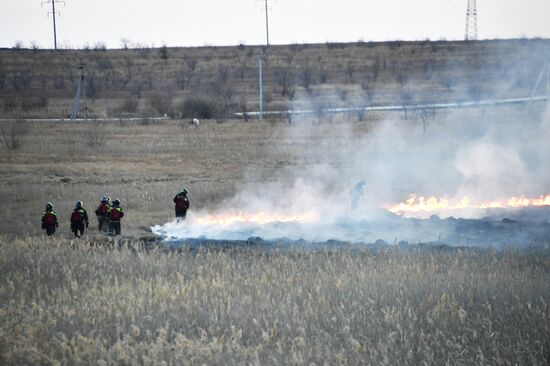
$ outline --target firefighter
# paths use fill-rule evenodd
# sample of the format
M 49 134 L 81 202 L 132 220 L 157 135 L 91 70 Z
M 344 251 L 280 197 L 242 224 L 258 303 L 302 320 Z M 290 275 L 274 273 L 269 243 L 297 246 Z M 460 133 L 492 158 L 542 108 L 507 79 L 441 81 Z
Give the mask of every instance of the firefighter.
M 366 184 L 365 180 L 361 180 L 361 181 L 357 183 L 351 193 L 351 210 L 355 210 L 361 205 L 365 198 L 364 195 L 364 191 Z
M 116 198 L 112 203 L 112 206 L 108 209 L 109 231 L 109 235 L 121 235 L 121 220 L 124 215 L 124 211 L 120 205 L 120 201 Z
M 58 222 L 57 217 L 53 204 L 48 202 L 45 207 L 45 211 L 43 212 L 41 221 L 43 222 L 41 226 L 43 230 L 45 230 L 47 235 L 52 236 L 55 232 L 58 226 Z
M 175 214 L 177 219 L 180 220 L 184 220 L 186 217 L 186 213 L 189 208 L 190 204 L 187 196 L 188 192 L 185 188 L 182 191 L 175 196 L 173 200 L 175 204 Z
M 85 227 L 88 228 L 89 223 L 87 211 L 84 209 L 82 201 L 77 201 L 75 207 L 70 217 L 71 227 L 71 231 L 74 233 L 75 237 L 79 238 L 83 235 Z
M 105 196 L 101 199 L 101 200 L 99 205 L 95 211 L 98 221 L 98 230 L 106 232 L 108 228 L 108 212 L 110 208 L 110 201 L 109 197 Z

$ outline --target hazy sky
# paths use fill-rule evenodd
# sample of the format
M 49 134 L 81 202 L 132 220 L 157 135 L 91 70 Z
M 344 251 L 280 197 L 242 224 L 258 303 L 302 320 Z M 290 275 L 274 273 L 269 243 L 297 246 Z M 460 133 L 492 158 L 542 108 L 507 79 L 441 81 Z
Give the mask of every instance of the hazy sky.
M 255 44 L 265 43 L 265 19 L 263 9 L 264 0 L 93 0 L 66 0 L 65 5 L 58 4 L 60 15 L 57 19 L 59 45 L 78 47 L 88 44 L 92 47 L 97 41 L 105 42 L 108 47 L 120 47 L 120 40 L 125 37 L 136 43 L 175 46 L 185 46 Z M 274 44 L 301 42 L 310 42 L 374 40 L 464 39 L 466 0 L 368 0 L 269 0 L 270 42 Z M 479 38 L 550 37 L 550 0 L 478 0 Z M 0 47 L 11 47 L 19 40 L 27 47 L 33 41 L 44 47 L 53 47 L 52 17 L 47 17 L 52 5 L 41 5 L 40 0 L 0 0 Z

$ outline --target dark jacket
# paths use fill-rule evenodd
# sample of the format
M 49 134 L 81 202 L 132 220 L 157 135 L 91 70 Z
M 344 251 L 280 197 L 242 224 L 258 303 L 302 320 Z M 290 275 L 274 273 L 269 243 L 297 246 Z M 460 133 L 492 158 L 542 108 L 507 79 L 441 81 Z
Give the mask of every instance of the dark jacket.
M 176 195 L 173 200 L 176 206 L 176 209 L 182 210 L 186 210 L 189 209 L 190 204 L 188 199 L 187 196 L 180 193 Z

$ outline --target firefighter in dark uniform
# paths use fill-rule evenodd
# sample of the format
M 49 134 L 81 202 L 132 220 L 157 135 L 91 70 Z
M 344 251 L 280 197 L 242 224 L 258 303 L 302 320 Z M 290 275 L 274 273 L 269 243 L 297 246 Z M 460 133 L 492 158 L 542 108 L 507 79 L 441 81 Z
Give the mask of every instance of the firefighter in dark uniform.
M 88 228 L 89 222 L 87 211 L 85 210 L 81 201 L 78 201 L 75 206 L 70 218 L 71 226 L 71 231 L 74 233 L 75 237 L 79 238 L 83 235 L 85 227 Z
M 124 215 L 124 211 L 120 205 L 120 201 L 116 198 L 112 203 L 112 206 L 108 209 L 109 231 L 109 235 L 121 235 L 121 220 Z
M 44 231 L 45 229 L 47 236 L 52 236 L 55 232 L 58 226 L 58 222 L 56 213 L 53 208 L 54 208 L 53 204 L 48 202 L 45 207 L 45 211 L 43 212 L 41 221 L 43 222 L 41 226 Z
M 175 204 L 175 214 L 177 219 L 180 220 L 184 220 L 186 217 L 186 213 L 189 208 L 190 204 L 187 196 L 188 192 L 185 188 L 182 191 L 175 196 L 173 200 Z
M 99 205 L 95 211 L 98 221 L 98 230 L 100 231 L 104 231 L 106 232 L 108 228 L 108 212 L 110 208 L 110 201 L 109 197 L 105 196 L 101 199 L 101 200 Z

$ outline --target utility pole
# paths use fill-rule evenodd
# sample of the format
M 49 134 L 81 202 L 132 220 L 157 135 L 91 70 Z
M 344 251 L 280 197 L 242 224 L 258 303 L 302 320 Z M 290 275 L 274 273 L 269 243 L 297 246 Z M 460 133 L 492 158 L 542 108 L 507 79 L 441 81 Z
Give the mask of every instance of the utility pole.
M 266 27 L 266 45 L 269 46 L 269 30 L 268 13 L 268 0 L 265 0 L 265 9 Z
M 466 41 L 477 40 L 478 36 L 478 26 L 477 11 L 477 7 L 476 0 L 468 0 L 468 3 L 466 15 L 465 38 Z
M 263 51 L 262 53 L 258 55 L 259 67 L 259 106 L 260 112 L 259 117 L 261 123 L 263 120 L 263 69 L 262 71 L 263 65 Z
M 41 5 L 51 3 L 52 7 L 52 11 L 47 13 L 49 14 L 47 15 L 52 14 L 53 22 L 54 42 L 54 49 L 57 50 L 57 44 L 56 19 L 56 15 L 60 12 L 56 12 L 55 5 L 57 3 L 61 3 L 65 4 L 65 2 L 61 0 L 46 0 L 41 3 Z

